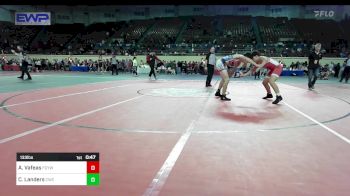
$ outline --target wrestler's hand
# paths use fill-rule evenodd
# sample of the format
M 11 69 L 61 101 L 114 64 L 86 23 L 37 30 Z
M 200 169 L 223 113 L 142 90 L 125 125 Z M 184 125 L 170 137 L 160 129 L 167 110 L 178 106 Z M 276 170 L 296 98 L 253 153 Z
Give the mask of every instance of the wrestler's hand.
M 243 72 L 239 72 L 239 77 L 246 77 L 247 75 L 247 73 L 244 74 Z

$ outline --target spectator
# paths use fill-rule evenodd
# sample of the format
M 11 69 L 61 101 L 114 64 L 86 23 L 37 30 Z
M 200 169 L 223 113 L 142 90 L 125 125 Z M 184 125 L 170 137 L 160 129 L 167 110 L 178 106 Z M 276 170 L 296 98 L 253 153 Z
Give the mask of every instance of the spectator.
M 323 80 L 328 80 L 328 77 L 330 73 L 329 66 L 327 63 L 325 66 L 321 68 L 321 74 L 320 79 Z
M 117 76 L 118 74 L 118 69 L 117 65 L 118 65 L 117 61 L 116 56 L 117 55 L 113 54 L 111 60 L 111 66 L 112 74 L 113 76 L 115 72 L 116 74 Z
M 348 54 L 348 58 L 344 61 L 344 68 L 342 73 L 341 78 L 339 82 L 342 82 L 345 77 L 345 81 L 347 84 L 350 76 L 350 54 Z
M 137 77 L 138 75 L 137 71 L 138 63 L 136 57 L 137 56 L 135 56 L 132 61 L 132 67 L 133 67 L 132 72 L 133 76 L 135 73 Z
M 334 77 L 337 78 L 339 77 L 340 67 L 341 69 L 340 64 L 341 63 L 336 63 L 338 64 L 335 64 L 333 68 L 334 72 Z

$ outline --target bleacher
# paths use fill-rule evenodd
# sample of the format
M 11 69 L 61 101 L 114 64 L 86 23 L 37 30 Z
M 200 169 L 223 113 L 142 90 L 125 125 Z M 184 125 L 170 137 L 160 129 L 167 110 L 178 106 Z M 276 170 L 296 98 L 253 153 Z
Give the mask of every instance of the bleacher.
M 307 40 L 320 41 L 322 42 L 323 46 L 328 48 L 331 46 L 331 42 L 333 42 L 336 40 L 344 37 L 344 35 L 340 26 L 336 21 L 330 20 L 324 20 L 302 19 L 292 19 L 291 22 L 297 30 L 303 40 Z
M 160 53 L 173 54 L 183 54 L 192 53 L 199 54 L 206 53 L 210 46 L 216 45 L 218 53 L 244 52 L 256 49 L 269 51 L 274 55 L 282 52 L 295 56 L 302 56 L 309 51 L 313 42 L 320 41 L 329 54 L 337 55 L 347 47 L 346 40 L 350 41 L 350 20 L 338 22 L 331 20 L 297 19 L 263 17 L 239 16 L 194 16 L 181 18 L 163 18 L 122 22 L 99 23 L 90 25 L 86 27 L 82 24 L 56 24 L 49 26 L 18 26 L 8 22 L 0 22 L 0 45 L 6 52 L 18 45 L 23 45 L 33 53 L 37 53 L 76 54 L 95 54 L 100 51 L 109 53 L 113 51 L 120 54 L 137 52 L 139 54 L 145 53 L 149 49 Z M 261 38 L 261 43 L 257 44 L 257 37 Z
M 83 29 L 84 26 L 81 24 L 56 24 L 49 26 L 43 27 L 42 31 L 39 34 L 33 42 L 32 44 L 33 50 L 39 52 L 43 52 L 39 49 L 45 48 L 43 49 L 48 53 L 57 53 L 61 52 L 64 48 L 66 43 L 74 36 Z
M 26 49 L 30 47 L 30 43 L 32 40 L 37 34 L 40 31 L 41 27 L 35 26 L 17 26 L 12 23 L 8 22 L 0 22 L 0 41 L 1 39 L 0 45 L 3 50 L 8 51 L 15 46 L 19 44 L 23 45 Z
M 182 25 L 183 25 L 183 21 L 177 18 L 165 18 L 163 19 L 158 19 L 154 25 L 153 28 L 148 31 L 143 40 L 141 44 L 144 48 L 147 48 L 158 49 L 168 44 L 174 44 L 176 40 L 176 37 L 178 34 Z
M 344 39 L 346 39 L 349 43 L 350 41 L 350 27 L 349 29 L 350 25 L 350 20 L 344 20 L 340 22 L 340 27 L 341 25 L 344 35 Z
M 131 21 L 127 23 L 118 31 L 116 33 L 114 37 L 117 38 L 121 38 L 126 43 L 137 43 L 141 37 L 150 26 L 154 24 L 155 21 L 153 20 L 137 20 L 135 21 Z
M 251 18 L 250 16 L 225 16 L 223 19 L 223 36 L 221 36 L 217 38 L 217 42 L 218 44 L 223 46 L 220 50 L 230 52 L 235 49 L 241 49 L 245 47 L 247 45 L 252 44 L 252 41 L 256 39 L 254 33 L 252 29 Z
M 196 16 L 191 18 L 187 21 L 187 25 L 182 35 L 182 40 L 179 41 L 182 43 L 194 44 L 207 43 L 211 41 L 212 41 L 215 34 L 215 28 L 212 23 L 213 23 L 214 17 L 204 16 Z
M 299 41 L 300 37 L 297 31 L 292 23 L 285 17 L 272 18 L 270 17 L 257 17 L 257 24 L 258 24 L 263 43 L 269 44 L 274 43 L 276 43 L 285 40 L 295 41 Z
M 110 40 L 119 29 L 121 24 L 117 23 L 96 23 L 85 27 L 84 27 L 80 30 L 78 35 L 68 44 L 71 46 L 72 51 L 86 52 L 97 49 L 107 47 Z M 84 49 L 81 51 L 79 50 Z

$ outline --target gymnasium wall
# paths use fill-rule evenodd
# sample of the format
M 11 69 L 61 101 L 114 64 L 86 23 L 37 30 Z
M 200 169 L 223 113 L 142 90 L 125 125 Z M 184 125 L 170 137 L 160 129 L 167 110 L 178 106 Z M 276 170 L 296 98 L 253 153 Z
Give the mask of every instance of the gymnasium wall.
M 11 17 L 11 13 L 10 11 L 0 7 L 0 21 L 13 22 L 13 19 Z
M 201 58 L 206 58 L 203 56 L 158 56 L 160 60 L 171 61 L 201 61 Z M 53 59 L 62 59 L 70 57 L 68 56 L 70 55 L 36 55 L 32 54 L 34 55 L 29 55 L 30 57 L 35 58 L 40 58 L 52 60 Z M 307 61 L 307 57 L 284 57 L 283 60 L 284 63 L 289 66 L 292 62 L 298 62 L 296 61 L 302 62 Z M 342 64 L 344 62 L 345 58 L 324 58 L 319 62 L 322 64 L 330 64 L 331 62 L 338 63 Z M 98 55 L 73 55 L 71 56 L 73 59 L 77 58 L 81 60 L 88 59 L 96 60 L 98 59 Z M 141 60 L 145 63 L 146 59 L 146 55 L 140 55 L 136 56 L 138 61 L 141 62 Z M 117 56 L 117 59 L 131 59 L 134 57 L 132 56 Z M 9 59 L 10 58 L 14 58 L 16 56 L 12 55 L 7 55 Z M 103 56 L 103 59 L 111 58 L 111 56 Z M 281 59 L 279 57 L 271 57 L 277 60 Z M 220 56 L 217 57 L 220 58 Z
M 159 17 L 167 17 L 190 16 L 202 15 L 206 16 L 225 15 L 246 15 L 255 16 L 278 17 L 298 18 L 321 19 L 327 19 L 340 20 L 344 18 L 346 14 L 350 15 L 350 5 L 308 5 L 304 6 L 298 5 L 181 5 L 177 6 L 173 5 L 144 5 L 122 6 L 88 6 L 84 5 L 78 6 L 66 6 L 56 5 L 44 6 L 18 5 L 0 5 L 0 21 L 6 21 L 13 22 L 15 11 L 50 11 L 52 15 L 52 23 L 68 24 L 77 23 L 82 23 L 86 25 L 98 23 L 135 20 L 140 19 L 149 19 Z M 332 11 L 335 14 L 331 16 L 323 14 L 322 16 L 315 16 L 315 10 L 322 10 L 328 12 Z

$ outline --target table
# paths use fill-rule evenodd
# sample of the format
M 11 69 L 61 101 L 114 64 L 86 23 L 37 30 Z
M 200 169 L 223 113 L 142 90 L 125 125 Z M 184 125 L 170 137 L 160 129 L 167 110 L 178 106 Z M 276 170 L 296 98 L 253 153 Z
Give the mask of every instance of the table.
M 87 66 L 70 66 L 70 70 L 72 71 L 87 72 L 89 71 L 89 67 Z
M 20 71 L 20 66 L 18 65 L 10 65 L 7 64 L 3 65 L 3 70 L 6 71 Z
M 281 74 L 281 76 L 293 76 L 295 74 L 297 76 L 302 76 L 304 75 L 304 71 L 302 70 L 283 70 Z M 220 72 L 216 70 L 214 71 L 214 75 L 220 75 Z
M 302 70 L 283 70 L 281 74 L 281 76 L 295 76 L 293 75 L 298 76 L 302 76 L 304 75 L 304 71 Z
M 150 71 L 150 67 L 148 66 L 144 66 L 146 67 L 138 67 L 137 70 L 138 74 L 146 74 L 147 72 L 147 75 Z

